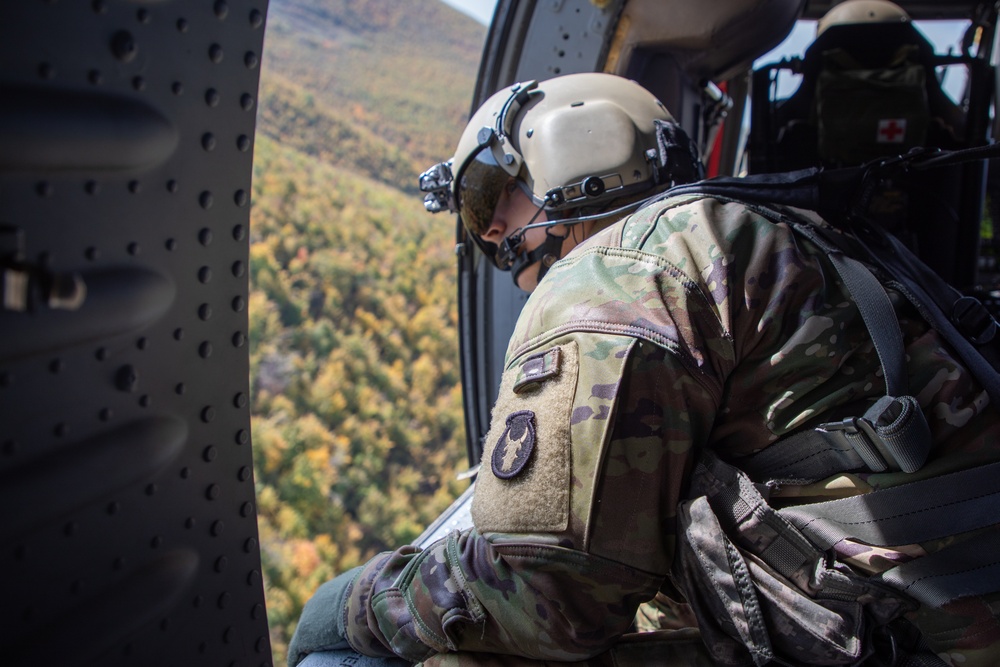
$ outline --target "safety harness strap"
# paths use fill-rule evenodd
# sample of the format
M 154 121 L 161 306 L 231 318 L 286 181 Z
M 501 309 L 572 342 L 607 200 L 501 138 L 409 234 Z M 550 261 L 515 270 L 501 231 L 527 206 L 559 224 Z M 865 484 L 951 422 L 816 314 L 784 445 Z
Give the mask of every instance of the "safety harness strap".
M 782 509 L 779 514 L 798 528 L 821 549 L 827 549 L 848 538 L 879 546 L 892 546 L 930 541 L 996 524 L 1000 519 L 996 511 L 1000 497 L 1000 463 L 994 463 L 895 486 L 852 497 Z
M 924 604 L 937 608 L 959 598 L 990 593 L 1000 590 L 1000 535 L 995 531 L 989 531 L 888 571 L 879 577 L 883 582 L 906 593 Z
M 813 226 L 790 222 L 795 230 L 812 241 L 827 254 L 855 302 L 872 339 L 881 365 L 886 384 L 886 395 L 869 408 L 862 416 L 820 425 L 815 429 L 798 433 L 777 442 L 763 450 L 740 461 L 740 467 L 756 479 L 790 479 L 814 481 L 838 472 L 863 469 L 879 473 L 888 470 L 914 472 L 924 464 L 929 453 L 932 440 L 927 422 L 916 400 L 907 394 L 908 385 L 902 336 L 891 302 L 880 282 L 864 264 L 848 256 L 838 247 L 829 241 Z
M 736 543 L 755 552 L 768 565 L 790 580 L 803 584 L 818 598 L 850 600 L 869 589 L 870 584 L 833 569 L 824 568 L 827 550 L 847 538 L 878 546 L 893 546 L 930 541 L 992 526 L 1000 520 L 995 511 L 1000 493 L 1000 463 L 955 472 L 840 500 L 796 506 L 778 510 L 769 505 L 757 486 L 742 471 L 706 451 L 694 472 L 692 492 L 706 496 L 721 525 Z M 873 584 L 886 584 L 926 604 L 938 606 L 962 597 L 1000 591 L 1000 532 L 991 531 L 892 569 L 872 579 Z

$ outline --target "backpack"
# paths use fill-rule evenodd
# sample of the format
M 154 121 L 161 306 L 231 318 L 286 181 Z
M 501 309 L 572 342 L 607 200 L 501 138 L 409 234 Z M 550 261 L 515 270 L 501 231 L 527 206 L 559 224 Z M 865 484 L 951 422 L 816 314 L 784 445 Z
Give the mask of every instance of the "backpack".
M 987 392 L 994 406 L 1000 406 L 1000 356 L 997 349 L 997 322 L 975 298 L 961 295 L 925 266 L 900 241 L 865 219 L 864 210 L 883 164 L 829 172 L 813 169 L 793 173 L 716 179 L 674 188 L 663 196 L 698 193 L 742 203 L 774 223 L 782 222 L 826 252 L 854 299 L 873 340 L 886 380 L 886 395 L 861 414 L 791 434 L 734 465 L 706 451 L 695 466 L 688 498 L 679 509 L 678 549 L 673 578 L 696 613 L 704 642 L 718 665 L 944 665 L 902 615 L 923 605 L 937 608 L 963 597 L 1000 592 L 1000 565 L 996 556 L 1000 536 L 990 530 L 872 577 L 860 574 L 831 557 L 831 547 L 847 537 L 876 547 L 918 543 L 985 528 L 997 523 L 1000 462 L 831 501 L 780 508 L 768 504 L 769 485 L 776 480 L 815 481 L 845 470 L 916 472 L 923 465 L 932 443 L 927 423 L 914 397 L 908 395 L 901 333 L 879 275 L 913 304 L 926 321 L 946 339 Z M 912 155 L 905 161 L 925 159 L 931 166 L 980 157 L 982 148 L 956 154 Z M 814 211 L 827 221 L 837 221 L 838 233 L 818 225 L 795 209 Z

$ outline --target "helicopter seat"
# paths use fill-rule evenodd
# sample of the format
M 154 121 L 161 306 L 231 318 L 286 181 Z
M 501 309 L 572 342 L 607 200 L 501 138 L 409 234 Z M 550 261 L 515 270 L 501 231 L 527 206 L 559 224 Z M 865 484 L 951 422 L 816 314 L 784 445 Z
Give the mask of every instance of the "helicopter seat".
M 960 148 L 964 114 L 943 92 L 936 76 L 933 47 L 910 22 L 902 23 L 863 23 L 831 26 L 820 34 L 807 50 L 801 63 L 802 83 L 793 95 L 776 106 L 774 124 L 774 151 L 782 170 L 814 166 L 850 166 L 878 158 L 902 154 L 917 146 Z

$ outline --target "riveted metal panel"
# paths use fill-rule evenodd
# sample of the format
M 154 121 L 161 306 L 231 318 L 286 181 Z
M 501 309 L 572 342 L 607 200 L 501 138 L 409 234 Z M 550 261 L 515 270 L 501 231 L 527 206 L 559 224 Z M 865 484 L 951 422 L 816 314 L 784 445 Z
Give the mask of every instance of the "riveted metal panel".
M 7 665 L 39 663 L 122 665 L 270 665 L 255 511 L 248 401 L 247 272 L 251 161 L 266 0 L 25 0 L 6 3 L 0 29 L 0 488 L 0 568 L 4 573 L 4 603 L 0 608 L 0 660 Z

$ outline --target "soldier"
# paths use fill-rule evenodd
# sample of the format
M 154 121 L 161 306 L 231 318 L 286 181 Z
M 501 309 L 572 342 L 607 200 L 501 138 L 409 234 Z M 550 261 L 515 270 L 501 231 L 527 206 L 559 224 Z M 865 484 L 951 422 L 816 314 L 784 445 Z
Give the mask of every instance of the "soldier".
M 290 649 L 290 667 L 310 652 L 338 648 L 432 664 L 515 664 L 511 658 L 591 664 L 740 665 L 1000 665 L 1000 578 L 995 564 L 1000 422 L 989 393 L 940 333 L 926 324 L 895 288 L 883 289 L 870 273 L 831 242 L 838 233 L 814 214 L 699 193 L 696 185 L 657 199 L 657 193 L 698 175 L 689 143 L 662 105 L 638 85 L 608 74 L 580 74 L 516 86 L 491 97 L 469 122 L 453 160 L 424 174 L 430 209 L 454 208 L 482 251 L 532 293 L 513 335 L 476 485 L 472 527 L 421 550 L 403 546 L 325 584 L 307 605 Z M 696 615 L 698 627 L 634 634 L 636 609 L 656 596 Z

